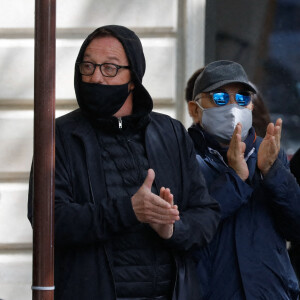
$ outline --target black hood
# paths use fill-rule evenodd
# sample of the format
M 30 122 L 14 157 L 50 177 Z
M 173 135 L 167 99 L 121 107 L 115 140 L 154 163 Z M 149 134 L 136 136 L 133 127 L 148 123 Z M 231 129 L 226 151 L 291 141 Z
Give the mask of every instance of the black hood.
M 114 25 L 108 25 L 106 26 L 100 27 L 95 30 L 86 38 L 81 47 L 77 58 L 76 62 L 81 62 L 83 58 L 85 50 L 89 44 L 91 42 L 101 29 L 111 32 L 112 36 L 116 37 L 122 44 L 124 48 L 126 54 L 131 68 L 131 74 L 132 80 L 135 85 L 133 92 L 133 114 L 144 112 L 142 114 L 151 112 L 153 106 L 153 102 L 151 97 L 148 92 L 142 84 L 142 79 L 144 75 L 146 67 L 145 59 L 141 42 L 137 35 L 132 31 L 124 26 Z M 79 105 L 82 100 L 80 98 L 79 88 L 79 84 L 81 80 L 81 76 L 78 69 L 77 65 L 75 63 L 75 69 L 74 84 L 77 101 Z

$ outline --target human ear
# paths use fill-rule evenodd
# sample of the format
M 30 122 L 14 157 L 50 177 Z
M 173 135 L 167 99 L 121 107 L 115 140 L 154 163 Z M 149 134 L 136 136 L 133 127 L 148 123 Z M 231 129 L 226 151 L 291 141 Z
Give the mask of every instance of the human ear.
M 133 91 L 135 87 L 135 85 L 133 81 L 130 81 L 129 86 L 128 84 L 128 89 L 129 91 Z
M 198 108 L 197 104 L 193 101 L 189 101 L 188 103 L 188 107 L 189 115 L 194 119 L 198 119 Z
M 250 109 L 253 113 L 254 106 L 253 102 L 252 101 L 248 104 L 247 108 Z

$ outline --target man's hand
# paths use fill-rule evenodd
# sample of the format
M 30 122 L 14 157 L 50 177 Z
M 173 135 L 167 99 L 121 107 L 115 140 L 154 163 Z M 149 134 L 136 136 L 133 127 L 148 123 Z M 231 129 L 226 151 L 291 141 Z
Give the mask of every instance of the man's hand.
M 165 239 L 166 239 L 170 238 L 173 234 L 173 223 L 171 224 L 162 224 L 150 223 L 150 226 L 157 232 L 159 236 Z M 172 195 L 169 188 L 162 187 L 160 190 L 160 197 L 170 204 L 172 208 L 177 209 L 178 211 L 178 209 L 177 205 L 173 205 L 173 193 Z
M 275 161 L 277 159 L 280 148 L 280 144 L 282 125 L 282 121 L 279 117 L 276 122 L 275 127 L 273 123 L 269 123 L 267 129 L 266 134 L 259 148 L 258 152 L 257 161 L 257 165 L 263 175 L 265 176 Z
M 244 181 L 248 178 L 249 174 L 249 170 L 247 164 L 245 160 L 244 155 L 246 148 L 246 147 L 245 143 L 241 141 L 241 137 L 242 127 L 241 123 L 238 123 L 235 128 L 232 138 L 230 142 L 229 148 L 227 152 L 228 165 L 233 169 L 234 169 L 238 176 Z
M 143 184 L 137 192 L 131 198 L 133 209 L 136 215 L 137 219 L 141 222 L 145 223 L 168 224 L 173 224 L 177 220 L 179 220 L 179 213 L 178 209 L 163 199 L 159 196 L 151 192 L 151 187 L 155 178 L 155 174 L 153 170 L 149 168 L 147 176 Z

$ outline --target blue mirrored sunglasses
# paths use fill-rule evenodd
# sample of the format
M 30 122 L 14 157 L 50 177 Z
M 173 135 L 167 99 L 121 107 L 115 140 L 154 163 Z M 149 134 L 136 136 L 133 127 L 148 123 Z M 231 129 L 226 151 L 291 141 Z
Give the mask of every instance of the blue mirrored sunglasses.
M 231 93 L 222 92 L 210 92 L 212 93 L 208 93 L 212 96 L 213 101 L 219 106 L 223 106 L 227 104 L 229 101 Z M 241 106 L 247 106 L 250 102 L 252 98 L 253 93 L 249 91 L 245 91 L 245 92 L 236 93 L 232 93 L 235 97 L 236 102 Z

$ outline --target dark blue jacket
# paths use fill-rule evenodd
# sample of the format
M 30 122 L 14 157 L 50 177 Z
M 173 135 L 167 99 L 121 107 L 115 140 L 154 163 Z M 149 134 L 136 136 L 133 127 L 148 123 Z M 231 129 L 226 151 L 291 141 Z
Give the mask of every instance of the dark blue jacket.
M 78 110 L 57 119 L 56 124 L 55 217 L 55 300 L 62 300 L 102 299 L 109 300 L 116 299 L 114 282 L 111 265 L 111 238 L 127 230 L 131 227 L 139 223 L 133 211 L 130 197 L 114 202 L 110 201 L 107 197 L 102 159 L 100 154 L 102 150 L 97 140 L 96 134 L 91 124 L 81 112 Z M 174 202 L 178 205 L 181 219 L 176 222 L 173 236 L 168 240 L 162 240 L 173 252 L 177 270 L 173 299 L 184 300 L 198 300 L 199 296 L 194 263 L 187 255 L 188 250 L 205 245 L 211 240 L 219 222 L 219 204 L 209 196 L 204 179 L 197 164 L 193 144 L 183 126 L 177 121 L 167 116 L 156 113 L 150 113 L 150 120 L 145 132 L 145 147 L 150 167 L 155 171 L 155 183 L 158 191 L 162 185 L 170 188 L 174 196 Z M 32 221 L 32 195 L 30 189 L 28 216 Z
M 245 299 L 249 300 L 266 299 L 270 300 L 289 299 L 298 299 L 299 290 L 297 281 L 287 253 L 286 240 L 300 240 L 300 190 L 298 185 L 289 170 L 287 158 L 282 150 L 267 175 L 263 179 L 256 165 L 257 159 L 257 152 L 262 139 L 252 134 L 252 141 L 248 139 L 246 153 L 248 166 L 250 174 L 246 182 L 242 181 L 232 169 L 226 165 L 226 153 L 222 155 L 216 150 L 215 143 L 208 134 L 201 130 L 199 125 L 190 127 L 189 132 L 193 140 L 198 153 L 197 158 L 208 184 L 210 193 L 219 203 L 221 207 L 222 219 L 217 233 L 210 245 L 203 250 L 196 253 L 197 258 L 201 258 L 198 267 L 198 272 L 201 279 L 200 283 L 205 299 L 214 300 Z M 233 291 L 238 291 L 238 297 L 229 296 Z M 221 272 L 228 275 L 218 279 Z M 229 269 L 228 263 L 232 268 L 233 264 L 236 269 Z M 232 280 L 232 276 L 236 276 L 237 280 Z M 217 244 L 220 240 L 224 244 Z M 227 253 L 227 249 L 232 253 Z

